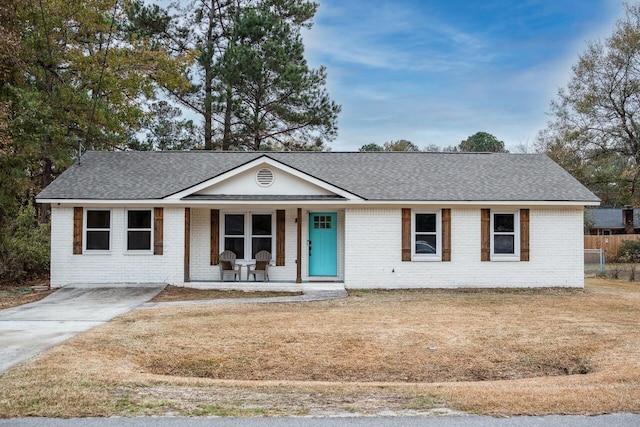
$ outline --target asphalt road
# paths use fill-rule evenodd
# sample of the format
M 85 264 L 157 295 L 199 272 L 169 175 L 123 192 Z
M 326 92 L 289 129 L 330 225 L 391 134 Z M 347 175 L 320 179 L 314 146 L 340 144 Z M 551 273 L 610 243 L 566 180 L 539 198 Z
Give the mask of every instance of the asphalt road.
M 366 426 L 387 427 L 527 427 L 635 427 L 640 426 L 640 414 L 613 414 L 593 417 L 575 416 L 516 417 L 508 418 L 498 418 L 475 416 L 447 416 L 427 418 L 419 417 L 371 417 L 337 418 L 199 418 L 165 417 L 115 418 L 87 418 L 65 419 L 38 418 L 0 419 L 0 426 L 25 427 L 165 427 L 331 427 L 362 427 Z

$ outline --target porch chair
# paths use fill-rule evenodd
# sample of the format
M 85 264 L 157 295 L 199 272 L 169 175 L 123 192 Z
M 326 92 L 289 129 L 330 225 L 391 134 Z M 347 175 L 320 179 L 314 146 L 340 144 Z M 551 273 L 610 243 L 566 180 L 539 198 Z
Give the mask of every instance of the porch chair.
M 224 281 L 225 274 L 233 274 L 234 280 L 240 280 L 241 270 L 241 265 L 236 265 L 236 254 L 230 250 L 226 250 L 219 255 L 220 279 L 223 283 Z
M 269 281 L 268 270 L 269 264 L 271 260 L 271 255 L 268 251 L 264 250 L 257 253 L 255 257 L 256 263 L 255 265 L 247 265 L 248 270 L 247 275 L 247 281 L 249 281 L 249 278 L 252 274 L 254 277 L 254 281 L 257 281 L 257 275 L 262 273 L 264 282 Z

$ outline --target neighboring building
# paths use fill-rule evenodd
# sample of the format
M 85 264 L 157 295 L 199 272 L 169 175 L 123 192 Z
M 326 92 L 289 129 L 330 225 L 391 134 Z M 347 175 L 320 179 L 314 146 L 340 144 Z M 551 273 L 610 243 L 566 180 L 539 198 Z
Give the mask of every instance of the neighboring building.
M 559 166 L 544 155 L 492 153 L 318 152 L 190 152 L 88 152 L 36 197 L 39 203 L 51 203 L 51 285 L 55 287 L 80 283 L 134 283 L 157 282 L 179 285 L 247 288 L 247 282 L 219 283 L 219 254 L 226 249 L 235 251 L 241 263 L 248 264 L 259 250 L 268 249 L 274 257 L 269 272 L 271 282 L 259 285 L 267 289 L 299 289 L 301 283 L 332 282 L 348 288 L 410 288 L 583 286 L 583 207 L 599 205 L 599 199 Z
M 628 234 L 635 234 L 640 232 L 640 226 L 639 217 L 640 209 L 634 208 L 630 206 L 626 206 L 623 208 L 598 208 L 585 210 L 585 235 L 605 235 Z

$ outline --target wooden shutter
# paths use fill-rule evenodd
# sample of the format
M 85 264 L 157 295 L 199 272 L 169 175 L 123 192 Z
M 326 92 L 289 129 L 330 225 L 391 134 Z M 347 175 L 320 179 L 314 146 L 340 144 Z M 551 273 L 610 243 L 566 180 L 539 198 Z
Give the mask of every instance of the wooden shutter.
M 163 255 L 163 208 L 154 208 L 154 251 L 154 255 Z
M 411 261 L 411 209 L 403 208 L 402 211 L 402 261 Z
M 442 237 L 442 261 L 451 261 L 451 209 L 442 209 L 442 221 L 441 229 Z
M 529 261 L 530 256 L 529 245 L 529 209 L 521 209 L 520 212 L 520 261 Z
M 211 209 L 210 212 L 210 265 L 219 265 L 219 249 L 220 245 L 219 234 L 219 228 L 220 214 L 219 210 L 215 209 Z
M 490 240 L 491 236 L 490 227 L 490 209 L 481 209 L 481 261 L 490 261 Z
M 83 228 L 83 207 L 74 207 L 73 232 L 73 255 L 82 254 L 82 248 L 83 244 L 82 240 Z
M 277 210 L 276 213 L 276 266 L 285 266 L 285 210 Z

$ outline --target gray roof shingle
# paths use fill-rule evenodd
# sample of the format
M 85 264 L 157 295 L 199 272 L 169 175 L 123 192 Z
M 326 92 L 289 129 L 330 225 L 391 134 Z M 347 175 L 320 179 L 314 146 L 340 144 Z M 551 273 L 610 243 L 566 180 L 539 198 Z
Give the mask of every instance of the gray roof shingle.
M 586 219 L 590 224 L 590 228 L 615 229 L 622 229 L 626 227 L 623 221 L 623 209 L 619 208 L 599 208 L 597 209 L 586 209 L 585 214 Z M 636 208 L 633 211 L 634 228 L 640 228 L 640 222 L 639 217 L 640 209 Z
M 372 152 L 221 152 L 192 151 L 188 152 L 86 152 L 79 163 L 74 164 L 38 195 L 38 199 L 138 200 L 163 198 L 213 178 L 263 156 L 270 158 L 370 201 L 555 201 L 598 202 L 598 198 L 563 169 L 543 154 L 470 153 Z

